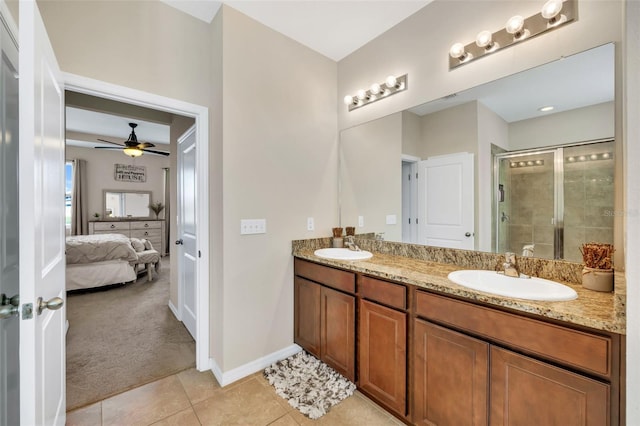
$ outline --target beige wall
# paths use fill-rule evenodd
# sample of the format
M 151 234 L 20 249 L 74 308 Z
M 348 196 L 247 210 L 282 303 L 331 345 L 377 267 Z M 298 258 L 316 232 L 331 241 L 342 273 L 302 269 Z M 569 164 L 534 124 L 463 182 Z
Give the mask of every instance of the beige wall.
M 98 213 L 104 218 L 103 207 L 104 203 L 103 196 L 103 189 L 135 191 L 152 191 L 152 202 L 160 201 L 164 202 L 164 185 L 163 168 L 169 167 L 169 159 L 163 156 L 149 155 L 144 155 L 133 160 L 118 150 L 102 150 L 72 146 L 66 146 L 66 160 L 83 159 L 87 161 L 88 205 L 90 220 L 93 220 L 93 214 Z M 119 182 L 114 180 L 114 164 L 133 164 L 146 167 L 147 179 L 146 183 Z M 160 218 L 164 217 L 164 211 L 160 213 Z
M 336 63 L 223 5 L 222 16 L 222 74 L 223 96 L 222 112 L 223 222 L 223 296 L 212 308 L 222 310 L 224 359 L 218 361 L 225 372 L 291 345 L 293 341 L 293 260 L 291 256 L 291 239 L 331 236 L 331 227 L 337 226 L 337 150 L 335 101 L 337 97 Z M 265 218 L 267 222 L 267 233 L 262 235 L 239 235 L 240 219 Z M 306 217 L 315 217 L 315 231 L 306 231 Z

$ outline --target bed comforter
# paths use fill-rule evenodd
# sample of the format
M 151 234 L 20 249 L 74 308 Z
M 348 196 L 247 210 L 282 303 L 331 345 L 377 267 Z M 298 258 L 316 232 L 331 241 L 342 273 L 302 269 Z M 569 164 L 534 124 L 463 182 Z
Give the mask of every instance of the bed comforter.
M 70 236 L 66 238 L 66 247 L 65 251 L 67 264 L 85 264 L 110 260 L 122 260 L 135 264 L 139 258 L 132 246 L 129 238 L 120 234 L 97 234 L 95 235 L 90 235 Z

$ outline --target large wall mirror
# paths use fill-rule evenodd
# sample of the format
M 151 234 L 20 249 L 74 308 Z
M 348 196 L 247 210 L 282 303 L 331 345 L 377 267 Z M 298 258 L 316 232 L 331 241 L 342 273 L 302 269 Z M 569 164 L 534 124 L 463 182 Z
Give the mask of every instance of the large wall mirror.
M 105 219 L 114 218 L 147 218 L 151 216 L 149 207 L 152 201 L 151 195 L 151 191 L 134 191 L 112 190 L 104 190 L 104 215 Z
M 462 92 L 344 130 L 340 133 L 340 226 L 356 226 L 357 234 L 380 235 L 384 240 L 488 251 L 513 251 L 520 255 L 581 261 L 579 247 L 582 242 L 595 241 L 613 243 L 615 214 L 614 179 L 616 164 L 622 164 L 616 155 L 614 101 L 615 83 L 615 45 L 608 44 Z

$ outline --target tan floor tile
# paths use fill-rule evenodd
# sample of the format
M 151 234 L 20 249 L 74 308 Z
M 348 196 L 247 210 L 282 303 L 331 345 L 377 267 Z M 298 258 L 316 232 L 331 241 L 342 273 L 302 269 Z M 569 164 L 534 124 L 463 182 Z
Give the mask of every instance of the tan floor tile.
M 100 426 L 102 423 L 102 410 L 101 403 L 100 402 L 69 412 L 66 416 L 66 426 Z
M 281 417 L 275 421 L 269 424 L 269 426 L 299 426 L 299 423 L 295 421 L 293 417 L 291 415 L 287 414 L 287 415 Z
M 107 399 L 102 402 L 102 416 L 103 426 L 121 426 L 148 425 L 154 422 L 165 418 L 189 407 L 190 403 L 179 379 L 174 375 Z
M 315 420 L 311 420 L 307 418 L 301 424 L 307 425 L 311 424 L 326 425 L 330 425 L 377 426 L 387 426 L 404 425 L 400 421 L 394 418 L 381 408 L 376 405 L 359 393 L 355 393 L 352 397 L 347 398 L 340 403 L 332 407 L 328 413 L 319 419 Z
M 194 405 L 194 409 L 202 425 L 257 425 L 264 426 L 286 414 L 286 410 L 277 402 L 275 393 L 271 391 L 254 378 L 224 389 L 213 397 Z
M 156 423 L 153 423 L 153 426 L 199 426 L 201 425 L 195 413 L 191 407 L 160 421 Z
M 177 374 L 178 378 L 182 384 L 191 403 L 194 404 L 200 402 L 213 396 L 216 392 L 220 391 L 221 388 L 211 371 L 200 372 L 195 369 L 189 369 Z

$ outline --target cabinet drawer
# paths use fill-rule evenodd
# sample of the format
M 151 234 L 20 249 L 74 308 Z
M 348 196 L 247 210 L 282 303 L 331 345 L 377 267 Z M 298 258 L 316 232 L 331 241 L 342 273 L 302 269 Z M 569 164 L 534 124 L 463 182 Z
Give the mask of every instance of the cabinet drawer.
M 575 367 L 587 372 L 610 378 L 612 370 L 612 339 L 607 336 L 601 336 L 580 331 L 505 312 L 419 291 L 416 291 L 416 312 L 419 316 L 452 326 L 506 345 L 535 354 L 540 357 Z
M 129 231 L 130 227 L 129 226 L 129 222 L 94 222 L 94 232 L 98 234 L 98 231 L 102 231 L 102 233 L 106 233 L 103 231 Z
M 132 238 L 147 239 L 155 239 L 160 240 L 161 238 L 161 234 L 160 230 L 150 230 L 138 229 L 136 230 L 132 230 L 131 229 L 130 234 Z
M 159 221 L 135 221 L 130 223 L 130 226 L 131 230 L 146 229 L 160 229 L 161 227 L 161 222 Z
M 361 297 L 371 300 L 379 302 L 386 305 L 400 309 L 406 309 L 406 287 L 402 285 L 392 283 L 365 276 L 359 276 L 358 286 Z
M 294 261 L 294 269 L 296 275 L 307 278 L 311 280 L 339 290 L 351 293 L 355 293 L 355 274 L 348 272 L 302 260 L 296 258 Z

